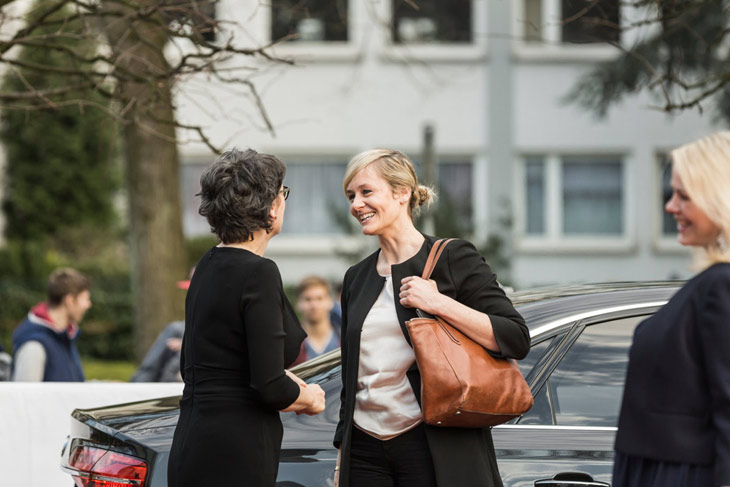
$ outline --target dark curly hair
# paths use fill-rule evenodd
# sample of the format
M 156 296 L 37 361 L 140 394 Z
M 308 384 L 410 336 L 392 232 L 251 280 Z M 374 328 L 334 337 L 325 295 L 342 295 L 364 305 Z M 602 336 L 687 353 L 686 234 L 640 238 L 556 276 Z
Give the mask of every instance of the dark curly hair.
M 284 163 L 274 155 L 261 154 L 251 149 L 244 151 L 235 148 L 220 155 L 213 165 L 206 169 L 200 179 L 201 190 L 199 194 L 201 198 L 199 213 L 207 219 L 213 233 L 217 235 L 222 243 L 227 244 L 249 241 L 253 238 L 253 232 L 260 229 L 270 230 L 272 226 L 270 215 L 271 207 L 281 188 L 286 170 Z

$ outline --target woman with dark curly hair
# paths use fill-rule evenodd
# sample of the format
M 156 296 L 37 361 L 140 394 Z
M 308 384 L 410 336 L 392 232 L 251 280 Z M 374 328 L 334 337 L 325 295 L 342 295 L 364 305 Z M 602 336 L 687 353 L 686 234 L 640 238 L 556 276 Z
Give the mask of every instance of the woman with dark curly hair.
M 307 385 L 284 368 L 296 359 L 305 335 L 283 291 L 281 278 L 276 264 L 263 256 L 269 240 L 281 231 L 288 189 L 283 183 L 286 167 L 276 156 L 234 149 L 223 154 L 201 177 L 200 214 L 205 216 L 221 243 L 204 254 L 197 265 L 188 290 L 181 362 L 181 372 L 185 385 L 168 464 L 168 487 L 177 487 L 238 485 L 274 487 L 276 479 L 282 434 L 279 411 L 317 414 L 324 410 L 324 393 L 318 385 Z

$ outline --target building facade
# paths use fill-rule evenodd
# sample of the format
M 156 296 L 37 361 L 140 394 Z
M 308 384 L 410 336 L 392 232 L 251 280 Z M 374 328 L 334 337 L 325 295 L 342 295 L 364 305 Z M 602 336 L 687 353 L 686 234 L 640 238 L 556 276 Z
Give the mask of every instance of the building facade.
M 602 120 L 565 99 L 573 84 L 597 62 L 617 55 L 615 44 L 629 46 L 647 32 L 576 25 L 571 20 L 575 3 L 567 0 L 417 0 L 418 11 L 407 0 L 324 0 L 294 1 L 222 0 L 217 3 L 218 19 L 237 19 L 237 30 L 224 30 L 217 42 L 232 34 L 258 48 L 280 39 L 269 51 L 281 62 L 258 57 L 228 66 L 230 82 L 201 76 L 178 86 L 178 112 L 182 121 L 204 125 L 217 145 L 247 147 L 281 156 L 288 166 L 286 184 L 291 187 L 282 234 L 271 242 L 269 252 L 288 283 L 315 272 L 337 281 L 357 258 L 377 246 L 373 239 L 359 235 L 342 191 L 341 181 L 348 158 L 363 150 L 378 147 L 397 148 L 421 163 L 425 127 L 433 129 L 441 210 L 453 229 L 481 244 L 495 234 L 510 260 L 509 280 L 517 289 L 542 284 L 688 277 L 690 254 L 675 243 L 675 226 L 661 209 L 668 190 L 667 150 L 713 131 L 711 116 L 687 112 L 671 117 L 651 108 L 655 101 L 643 96 L 625 99 Z M 197 214 L 197 181 L 202 170 L 213 160 L 210 151 L 181 134 L 182 182 L 187 236 L 208 234 L 208 227 Z M 619 25 L 640 17 L 641 12 L 610 0 L 601 0 L 609 15 Z

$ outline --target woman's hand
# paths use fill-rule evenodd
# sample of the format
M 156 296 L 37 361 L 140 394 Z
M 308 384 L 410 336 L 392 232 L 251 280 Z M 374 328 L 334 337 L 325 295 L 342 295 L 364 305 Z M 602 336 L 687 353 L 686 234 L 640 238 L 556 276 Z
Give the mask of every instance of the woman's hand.
M 401 305 L 408 308 L 416 308 L 434 315 L 438 314 L 439 304 L 444 296 L 439 292 L 435 281 L 431 280 L 425 280 L 417 276 L 410 276 L 402 279 L 399 297 Z
M 302 410 L 298 411 L 298 414 L 316 415 L 324 411 L 325 407 L 325 394 L 322 388 L 317 384 L 310 384 L 303 388 L 301 392 L 304 397 L 306 405 Z
M 338 450 L 338 454 L 334 474 L 334 487 L 339 487 L 340 474 L 341 458 L 342 448 L 341 446 Z
M 401 305 L 408 308 L 416 308 L 432 315 L 439 316 L 481 345 L 489 350 L 499 353 L 500 347 L 496 340 L 490 317 L 485 313 L 473 309 L 439 292 L 434 280 L 425 280 L 417 276 L 410 276 L 402 279 L 399 296 Z
M 285 369 L 286 375 L 300 387 L 300 393 L 296 401 L 281 412 L 294 412 L 298 415 L 299 414 L 315 415 L 321 413 L 325 407 L 325 393 L 319 385 L 315 384 L 308 384 L 291 372 Z

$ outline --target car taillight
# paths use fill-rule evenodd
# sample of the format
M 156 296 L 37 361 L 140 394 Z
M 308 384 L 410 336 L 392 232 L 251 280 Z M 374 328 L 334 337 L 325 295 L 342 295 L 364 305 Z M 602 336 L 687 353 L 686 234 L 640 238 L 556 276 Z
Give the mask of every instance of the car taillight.
M 88 446 L 77 446 L 70 455 L 68 466 L 73 470 L 72 474 L 76 487 L 144 487 L 144 483 L 147 473 L 148 467 L 145 461 L 136 457 L 116 452 Z

